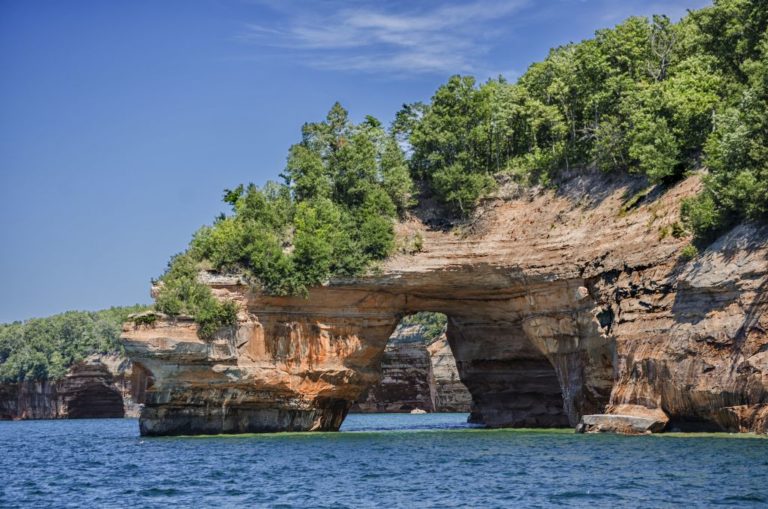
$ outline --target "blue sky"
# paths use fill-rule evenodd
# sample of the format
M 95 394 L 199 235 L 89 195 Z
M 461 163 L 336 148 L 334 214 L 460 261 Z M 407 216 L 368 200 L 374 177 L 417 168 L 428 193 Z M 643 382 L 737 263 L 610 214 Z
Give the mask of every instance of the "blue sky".
M 169 256 L 184 249 L 193 231 L 225 209 L 220 201 L 223 189 L 245 181 L 261 184 L 281 173 L 288 147 L 298 140 L 301 123 L 321 119 L 334 101 L 340 101 L 356 120 L 369 113 L 388 123 L 402 103 L 428 99 L 437 86 L 454 73 L 473 74 L 482 79 L 502 74 L 512 80 L 552 47 L 590 37 L 596 29 L 613 25 L 630 15 L 667 14 L 674 18 L 711 2 L 704 0 L 649 2 L 630 0 L 508 0 L 432 1 L 148 0 L 104 2 L 81 0 L 0 0 L 0 322 L 43 316 L 70 309 L 94 309 L 149 301 L 149 279 L 162 273 Z

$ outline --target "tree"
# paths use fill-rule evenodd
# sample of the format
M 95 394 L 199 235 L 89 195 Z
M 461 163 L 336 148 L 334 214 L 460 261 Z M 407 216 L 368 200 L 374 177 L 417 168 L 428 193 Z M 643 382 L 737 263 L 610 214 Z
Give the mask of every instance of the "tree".
M 123 351 L 119 339 L 123 324 L 130 314 L 146 310 L 146 306 L 133 306 L 129 307 L 116 307 L 96 312 L 86 312 L 72 311 L 45 318 L 39 318 L 8 324 L 0 324 L 0 382 L 14 382 L 24 380 L 39 380 L 58 379 L 64 376 L 72 365 L 95 353 L 114 353 Z

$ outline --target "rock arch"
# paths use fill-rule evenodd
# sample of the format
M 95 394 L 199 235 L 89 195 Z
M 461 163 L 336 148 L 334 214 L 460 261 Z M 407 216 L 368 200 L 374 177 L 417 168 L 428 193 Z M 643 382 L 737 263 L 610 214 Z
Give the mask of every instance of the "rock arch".
M 209 282 L 216 291 L 238 299 L 246 310 L 236 331 L 224 331 L 212 341 L 200 340 L 190 319 L 164 320 L 152 326 L 127 327 L 123 337 L 132 360 L 154 374 L 155 386 L 149 390 L 141 426 L 145 434 L 166 434 L 338 429 L 353 402 L 379 378 L 379 365 L 388 339 L 403 316 L 420 311 L 442 312 L 448 317 L 447 335 L 462 380 L 473 396 L 473 420 L 494 427 L 534 427 L 575 426 L 583 413 L 601 412 L 609 399 L 612 376 L 613 341 L 597 317 L 600 310 L 586 288 L 572 281 L 535 288 L 494 288 L 489 292 L 464 286 L 465 295 L 446 295 L 442 288 L 382 289 L 372 286 L 339 285 L 313 289 L 307 299 L 270 297 L 254 294 L 235 280 L 220 278 Z
M 486 204 L 475 222 L 453 232 L 432 230 L 415 220 L 397 226 L 400 237 L 422 235 L 423 252 L 394 256 L 375 275 L 335 281 L 310 290 L 308 297 L 271 297 L 253 291 L 236 277 L 207 274 L 202 278 L 218 296 L 239 302 L 241 309 L 237 330 L 222 331 L 211 341 L 199 340 L 191 318 L 162 319 L 152 326 L 126 324 L 122 338 L 130 358 L 153 374 L 154 385 L 149 390 L 139 424 L 146 435 L 338 429 L 353 401 L 378 378 L 377 366 L 390 335 L 403 315 L 421 311 L 441 312 L 449 317 L 448 337 L 463 381 L 473 395 L 475 418 L 491 426 L 577 426 L 588 429 L 638 432 L 661 429 L 671 423 L 705 422 L 726 430 L 768 431 L 768 315 L 764 300 L 768 271 L 768 229 L 740 225 L 690 261 L 679 256 L 691 239 L 663 235 L 679 217 L 680 201 L 699 190 L 698 178 L 692 177 L 650 200 L 627 200 L 639 190 L 638 183 L 579 176 L 562 184 L 557 191 L 533 192 Z

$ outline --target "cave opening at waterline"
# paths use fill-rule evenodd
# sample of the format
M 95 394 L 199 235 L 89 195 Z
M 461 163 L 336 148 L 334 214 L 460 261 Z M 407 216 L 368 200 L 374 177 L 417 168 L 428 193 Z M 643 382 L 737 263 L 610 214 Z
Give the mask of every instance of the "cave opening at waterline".
M 569 418 L 570 411 L 552 358 L 548 356 L 530 339 L 521 320 L 508 320 L 503 317 L 473 313 L 471 305 L 465 305 L 463 313 L 450 314 L 447 321 L 446 337 L 456 360 L 460 377 L 472 396 L 470 422 L 495 428 L 504 427 L 516 427 L 548 428 L 573 426 Z
M 471 396 L 465 385 L 461 382 L 454 357 L 446 337 L 447 316 L 441 313 L 421 312 L 406 316 L 401 320 L 388 340 L 380 361 L 381 376 L 379 382 L 368 388 L 353 405 L 351 413 L 421 413 L 450 412 L 469 413 L 471 408 Z

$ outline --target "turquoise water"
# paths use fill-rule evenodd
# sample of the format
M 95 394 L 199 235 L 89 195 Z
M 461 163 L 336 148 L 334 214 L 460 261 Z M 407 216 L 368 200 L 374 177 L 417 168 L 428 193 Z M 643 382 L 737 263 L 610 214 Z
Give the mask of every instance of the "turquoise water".
M 388 415 L 350 415 L 339 433 L 285 434 L 214 437 L 140 438 L 136 420 L 97 420 L 0 422 L 0 507 L 270 507 L 293 508 L 440 507 L 736 507 L 768 507 L 768 439 L 750 437 L 706 436 L 644 436 L 576 435 L 569 431 L 477 430 L 465 425 L 466 414 Z

